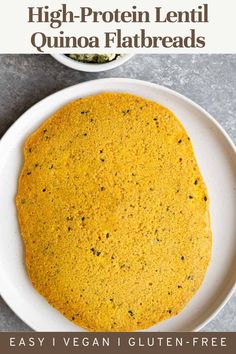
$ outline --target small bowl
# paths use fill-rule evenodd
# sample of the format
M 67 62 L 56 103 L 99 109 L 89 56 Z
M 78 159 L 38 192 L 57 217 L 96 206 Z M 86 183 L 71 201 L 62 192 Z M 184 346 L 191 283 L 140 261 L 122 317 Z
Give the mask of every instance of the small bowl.
M 109 62 L 105 63 L 86 63 L 77 61 L 71 58 L 64 54 L 52 54 L 50 55 L 59 62 L 65 65 L 66 66 L 71 68 L 75 70 L 87 72 L 98 72 L 105 71 L 116 68 L 117 67 L 123 64 L 127 61 L 133 57 L 133 54 L 124 54 L 120 57 Z

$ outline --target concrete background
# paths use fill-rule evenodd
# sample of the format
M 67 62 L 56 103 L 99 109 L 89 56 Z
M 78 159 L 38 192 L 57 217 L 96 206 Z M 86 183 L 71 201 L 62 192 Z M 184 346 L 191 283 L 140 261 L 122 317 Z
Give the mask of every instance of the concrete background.
M 113 77 L 126 77 L 140 79 L 160 84 L 175 90 L 190 98 L 203 107 L 217 119 L 236 144 L 236 55 L 137 55 L 120 67 L 107 72 L 97 73 L 84 73 L 75 71 L 60 64 L 48 55 L 0 55 L 0 138 L 11 125 L 24 111 L 43 98 L 61 89 L 77 83 L 98 78 Z M 236 331 L 236 293 L 216 318 L 202 330 L 206 331 Z M 31 330 L 10 309 L 0 297 L 0 331 L 22 331 Z

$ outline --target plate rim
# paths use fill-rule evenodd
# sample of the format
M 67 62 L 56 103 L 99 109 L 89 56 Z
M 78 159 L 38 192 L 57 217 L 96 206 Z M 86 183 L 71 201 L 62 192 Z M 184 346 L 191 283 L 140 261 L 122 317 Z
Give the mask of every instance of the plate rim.
M 106 78 L 89 80 L 66 87 L 55 92 L 45 97 L 34 104 L 30 107 L 18 117 L 14 123 L 9 127 L 0 140 L 0 171 L 4 154 L 4 145 L 7 141 L 8 137 L 17 127 L 25 118 L 31 111 L 37 109 L 37 106 L 42 105 L 46 101 L 62 93 L 79 86 L 80 87 L 90 85 L 96 82 L 103 83 L 108 83 L 114 81 L 121 83 L 125 83 L 129 82 L 137 85 L 141 85 L 150 87 L 155 88 L 173 95 L 182 100 L 186 102 L 195 108 L 208 118 L 207 119 L 220 131 L 232 150 L 234 154 L 234 158 L 236 158 L 236 146 L 231 138 L 218 121 L 209 113 L 202 107 L 186 96 L 176 91 L 165 86 L 144 80 L 134 79 L 130 78 L 112 77 L 110 78 Z M 211 321 L 220 312 L 230 299 L 234 293 L 236 289 L 236 279 L 224 298 L 224 299 L 208 317 L 202 322 L 197 326 L 192 329 L 191 332 L 198 332 Z M 0 280 L 0 295 L 5 302 L 9 307 L 26 325 L 30 326 L 34 331 L 39 331 L 30 324 L 30 320 L 26 322 L 20 314 L 14 308 L 15 306 L 11 304 L 6 295 Z M 0 272 L 0 278 L 2 278 L 1 270 Z M 116 91 L 112 89 L 112 91 Z

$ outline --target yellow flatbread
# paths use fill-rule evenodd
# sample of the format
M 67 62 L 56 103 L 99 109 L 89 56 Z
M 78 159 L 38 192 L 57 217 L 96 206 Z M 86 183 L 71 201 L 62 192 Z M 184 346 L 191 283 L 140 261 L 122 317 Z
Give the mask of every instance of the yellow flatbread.
M 48 302 L 74 323 L 93 331 L 130 331 L 147 328 L 180 312 L 200 287 L 209 263 L 211 254 L 211 237 L 208 194 L 193 152 L 191 142 L 184 128 L 172 112 L 156 103 L 133 95 L 120 93 L 104 93 L 96 96 L 80 99 L 66 105 L 51 117 L 26 141 L 24 149 L 25 162 L 21 172 L 16 200 L 20 227 L 25 247 L 26 267 L 34 287 L 46 298 Z

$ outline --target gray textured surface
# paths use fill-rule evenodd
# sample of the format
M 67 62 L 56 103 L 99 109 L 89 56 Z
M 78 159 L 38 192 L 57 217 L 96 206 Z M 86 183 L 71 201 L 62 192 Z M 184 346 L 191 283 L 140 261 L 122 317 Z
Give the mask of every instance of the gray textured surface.
M 0 60 L 0 137 L 13 122 L 27 109 L 35 103 L 50 94 L 63 88 L 80 82 L 98 78 L 111 77 L 127 77 L 145 80 L 160 84 L 173 89 L 187 96 L 202 106 L 218 120 L 236 143 L 236 55 L 137 55 L 124 65 L 111 71 L 95 74 L 77 72 L 58 63 L 51 57 L 47 55 L 1 55 Z M 207 331 L 236 331 L 236 293 L 215 319 L 203 329 Z M 24 331 L 29 329 L 9 308 L 0 297 L 0 331 Z

